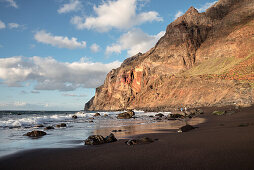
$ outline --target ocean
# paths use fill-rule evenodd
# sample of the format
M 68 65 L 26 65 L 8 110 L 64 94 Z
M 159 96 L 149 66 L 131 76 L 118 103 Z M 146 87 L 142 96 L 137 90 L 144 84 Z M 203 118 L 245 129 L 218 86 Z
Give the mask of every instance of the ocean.
M 69 111 L 0 111 L 0 157 L 3 156 L 20 151 L 31 149 L 42 148 L 59 148 L 74 147 L 84 145 L 83 141 L 90 135 L 97 134 L 108 135 L 112 129 L 123 129 L 122 136 L 120 132 L 118 136 L 120 139 L 129 134 L 131 135 L 130 131 L 133 131 L 133 127 L 136 125 L 141 125 L 154 123 L 156 121 L 148 116 L 157 114 L 155 113 L 147 113 L 140 111 L 136 111 L 137 118 L 135 119 L 120 120 L 116 118 L 116 115 L 121 112 L 98 112 L 102 115 L 98 117 L 94 117 L 95 112 Z M 48 134 L 40 138 L 34 139 L 27 136 L 22 136 L 26 133 L 33 130 L 42 130 Z M 67 127 L 56 128 L 55 126 L 61 123 L 66 123 Z M 43 130 L 45 126 L 54 126 L 56 129 L 48 130 Z M 72 119 L 73 114 L 77 115 L 77 119 Z M 44 127 L 37 127 L 42 124 Z M 128 129 L 129 126 L 132 130 Z M 104 116 L 106 114 L 109 116 Z
M 31 149 L 48 148 L 65 148 L 76 147 L 84 145 L 84 141 L 88 136 L 96 134 L 107 136 L 114 130 L 120 130 L 120 132 L 114 133 L 117 139 L 125 139 L 131 136 L 141 134 L 158 132 L 159 129 L 176 129 L 186 124 L 186 120 L 180 120 L 170 121 L 166 119 L 162 120 L 157 120 L 153 117 L 159 112 L 153 112 L 135 111 L 135 119 L 116 119 L 116 115 L 122 112 L 99 112 L 101 116 L 94 117 L 95 112 L 71 111 L 0 111 L 0 157 L 14 153 Z M 44 131 L 48 134 L 39 138 L 32 138 L 23 135 L 32 130 L 40 130 Z M 190 120 L 192 124 L 202 123 L 203 120 L 196 118 Z M 66 123 L 66 127 L 57 128 L 56 125 L 62 123 Z M 51 130 L 43 130 L 47 126 L 52 126 L 55 128 Z M 161 112 L 166 116 L 171 112 Z M 77 116 L 77 120 L 72 118 L 73 114 Z

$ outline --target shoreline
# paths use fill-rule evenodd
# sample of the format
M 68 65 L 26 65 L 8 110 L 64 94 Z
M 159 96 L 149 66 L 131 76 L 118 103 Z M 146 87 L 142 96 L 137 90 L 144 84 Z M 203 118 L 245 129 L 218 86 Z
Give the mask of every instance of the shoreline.
M 254 169 L 253 161 L 254 157 L 254 106 L 247 108 L 242 108 L 238 112 L 231 115 L 224 115 L 220 116 L 212 115 L 211 112 L 215 108 L 207 108 L 204 115 L 198 116 L 207 120 L 207 122 L 197 125 L 198 128 L 186 133 L 165 133 L 168 129 L 160 130 L 164 133 L 143 134 L 132 137 L 144 136 L 159 140 L 149 144 L 129 146 L 124 143 L 127 140 L 121 139 L 116 142 L 102 145 L 92 146 L 82 146 L 75 148 L 47 149 L 38 149 L 25 151 L 10 155 L 0 158 L 0 169 Z
M 129 108 L 114 110 L 82 110 L 80 111 L 89 112 L 123 112 L 127 110 L 135 110 L 147 112 L 170 112 L 180 110 L 181 107 L 183 107 L 184 108 L 186 106 L 178 106 L 180 107 L 170 106 L 164 105 L 166 106 L 151 107 L 147 107 L 133 108 Z M 253 106 L 235 105 L 231 104 L 225 105 L 217 104 L 219 105 L 205 106 L 198 106 L 186 105 L 187 108 L 188 106 L 188 109 L 202 109 L 209 110 L 213 108 L 214 109 L 235 109 L 236 107 L 241 108 L 246 108 L 251 107 Z

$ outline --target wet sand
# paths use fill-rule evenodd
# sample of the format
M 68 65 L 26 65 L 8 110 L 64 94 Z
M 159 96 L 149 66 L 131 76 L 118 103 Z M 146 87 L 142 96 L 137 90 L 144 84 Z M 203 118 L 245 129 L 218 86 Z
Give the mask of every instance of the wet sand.
M 216 116 L 210 114 L 216 108 L 209 108 L 205 109 L 205 114 L 199 116 L 207 120 L 205 123 L 199 124 L 197 128 L 189 132 L 183 133 L 176 133 L 176 130 L 160 129 L 157 133 L 145 134 L 138 136 L 145 136 L 158 140 L 150 144 L 129 146 L 124 143 L 127 139 L 123 139 L 113 143 L 96 146 L 62 149 L 40 149 L 27 151 L 8 156 L 0 159 L 0 169 L 196 169 L 254 169 L 254 107 L 242 109 L 238 112 L 231 115 Z

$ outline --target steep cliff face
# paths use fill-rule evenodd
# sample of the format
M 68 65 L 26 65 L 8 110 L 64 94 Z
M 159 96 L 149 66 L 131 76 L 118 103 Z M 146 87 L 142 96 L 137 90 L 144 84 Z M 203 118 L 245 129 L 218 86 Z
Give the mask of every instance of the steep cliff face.
M 97 88 L 95 96 L 85 105 L 85 110 L 117 110 L 139 108 L 172 107 L 178 107 L 182 105 L 193 107 L 236 104 L 243 105 L 248 105 L 253 103 L 254 65 L 254 0 L 221 0 L 203 13 L 199 13 L 196 9 L 192 7 L 182 16 L 173 22 L 167 27 L 165 35 L 158 41 L 154 48 L 143 54 L 140 53 L 125 60 L 120 67 L 109 72 L 103 85 Z

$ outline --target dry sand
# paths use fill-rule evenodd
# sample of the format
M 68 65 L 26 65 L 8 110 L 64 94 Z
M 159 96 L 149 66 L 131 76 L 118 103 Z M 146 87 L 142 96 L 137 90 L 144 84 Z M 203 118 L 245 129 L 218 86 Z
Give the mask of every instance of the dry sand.
M 99 169 L 178 169 L 209 169 L 213 170 L 218 169 L 254 169 L 254 106 L 242 109 L 238 112 L 231 115 L 215 116 L 210 113 L 216 108 L 209 108 L 205 109 L 205 114 L 199 116 L 206 119 L 206 123 L 199 124 L 197 128 L 189 132 L 183 133 L 177 133 L 171 129 L 168 134 L 166 128 L 162 133 L 144 134 L 140 136 L 145 136 L 158 140 L 150 144 L 129 146 L 124 143 L 127 140 L 120 140 L 114 143 L 106 144 L 98 146 L 84 147 L 64 149 L 40 149 L 27 151 L 8 156 L 0 159 L 0 170 L 11 169 Z

